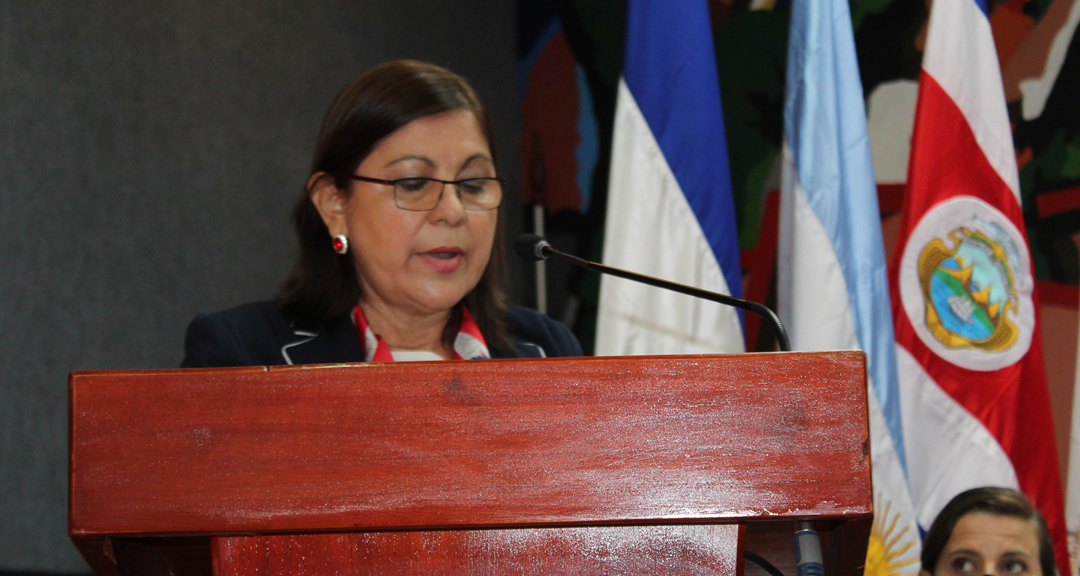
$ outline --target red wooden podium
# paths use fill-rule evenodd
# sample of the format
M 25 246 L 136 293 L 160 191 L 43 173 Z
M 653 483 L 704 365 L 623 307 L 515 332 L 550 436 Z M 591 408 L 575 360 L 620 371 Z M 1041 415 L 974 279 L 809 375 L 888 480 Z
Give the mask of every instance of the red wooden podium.
M 183 370 L 76 372 L 70 376 L 70 534 L 96 574 L 273 574 L 502 573 L 742 574 L 745 549 L 790 567 L 794 520 L 811 519 L 822 532 L 828 574 L 861 574 L 872 513 L 864 354 L 857 352 L 834 352 L 334 365 Z

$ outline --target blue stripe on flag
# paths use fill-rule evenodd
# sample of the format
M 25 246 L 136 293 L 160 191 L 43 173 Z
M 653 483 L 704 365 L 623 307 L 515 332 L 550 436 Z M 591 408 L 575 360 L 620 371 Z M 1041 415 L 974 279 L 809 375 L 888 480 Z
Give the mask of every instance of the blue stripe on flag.
M 664 0 L 632 0 L 629 7 L 625 53 L 624 79 L 659 145 L 703 231 L 725 277 L 731 295 L 741 298 L 741 273 L 738 254 L 738 244 L 722 110 L 708 6 L 706 0 L 671 2 Z
M 843 272 L 859 345 L 868 354 L 869 374 L 899 460 L 906 473 L 892 315 L 878 204 L 866 125 L 865 110 L 847 0 L 831 2 L 796 2 L 793 9 L 785 105 L 785 135 L 795 157 L 799 185 L 830 240 Z

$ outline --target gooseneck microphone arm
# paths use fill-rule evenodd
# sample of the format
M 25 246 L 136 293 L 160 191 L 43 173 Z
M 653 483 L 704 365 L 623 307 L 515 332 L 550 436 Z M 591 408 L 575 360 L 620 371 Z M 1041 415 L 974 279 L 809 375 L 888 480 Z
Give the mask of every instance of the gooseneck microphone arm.
M 700 289 L 624 270 L 585 260 L 576 256 L 556 250 L 544 239 L 536 235 L 527 234 L 518 237 L 515 243 L 516 252 L 524 259 L 532 261 L 545 260 L 552 256 L 563 258 L 580 267 L 602 273 L 699 298 L 738 308 L 763 316 L 773 327 L 777 335 L 779 346 L 782 351 L 791 351 L 788 335 L 782 323 L 774 311 L 762 304 Z

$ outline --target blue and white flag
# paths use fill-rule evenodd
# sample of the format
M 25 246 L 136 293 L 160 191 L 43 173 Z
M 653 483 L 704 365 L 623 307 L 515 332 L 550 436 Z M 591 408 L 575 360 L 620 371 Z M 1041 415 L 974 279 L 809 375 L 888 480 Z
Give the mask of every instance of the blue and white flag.
M 818 0 L 793 3 L 786 81 L 778 283 L 778 306 L 794 350 L 862 349 L 868 355 L 869 406 L 875 514 L 865 574 L 915 574 L 919 572 L 920 536 L 906 479 L 900 403 L 888 279 L 863 98 L 847 0 Z
M 611 161 L 603 260 L 605 264 L 737 297 L 741 295 L 740 268 L 724 126 L 707 0 L 669 2 L 662 0 L 630 0 L 623 75 L 619 83 Z M 733 308 L 607 276 L 602 278 L 596 344 L 596 355 L 678 354 L 734 352 L 744 351 L 741 317 Z

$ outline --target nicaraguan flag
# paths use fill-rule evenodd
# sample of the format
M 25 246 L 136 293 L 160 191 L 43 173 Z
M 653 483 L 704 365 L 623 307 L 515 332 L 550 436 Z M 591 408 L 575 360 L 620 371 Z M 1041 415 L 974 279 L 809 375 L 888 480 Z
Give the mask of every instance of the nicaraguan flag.
M 794 3 L 790 30 L 786 86 L 778 282 L 778 309 L 795 350 L 862 349 L 867 353 L 869 378 L 868 392 L 875 512 L 865 574 L 916 574 L 919 570 L 920 536 L 904 471 L 904 448 L 888 281 L 863 98 L 847 0 L 816 0 Z
M 712 291 L 741 296 L 741 284 L 737 240 L 722 111 L 707 0 L 630 0 L 623 75 L 619 83 L 613 141 L 603 259 L 605 264 Z M 605 275 L 602 279 L 596 343 L 596 355 L 738 352 L 744 350 L 741 318 L 732 308 Z
M 934 0 L 920 80 L 907 187 L 896 252 L 890 270 L 905 445 L 907 449 L 909 481 L 920 525 L 926 528 L 948 500 L 965 489 L 985 485 L 1016 486 L 1029 496 L 1046 518 L 1055 541 L 1060 571 L 1068 572 L 1061 488 L 1038 321 L 1038 304 L 1022 212 L 1017 167 L 999 67 L 985 0 Z

